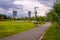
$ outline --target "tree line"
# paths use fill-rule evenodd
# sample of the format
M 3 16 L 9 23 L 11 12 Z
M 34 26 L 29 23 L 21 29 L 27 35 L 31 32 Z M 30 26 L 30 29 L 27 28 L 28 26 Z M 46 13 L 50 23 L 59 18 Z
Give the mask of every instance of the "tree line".
M 54 9 L 49 12 L 49 14 L 48 12 L 46 16 L 41 16 L 34 18 L 36 17 L 27 18 L 29 17 L 22 18 L 24 17 L 15 19 L 13 20 L 30 20 L 43 21 L 48 22 L 49 21 L 53 23 L 56 23 L 58 27 L 59 25 L 60 27 L 60 4 L 58 3 L 56 3 L 53 8 Z M 0 22 L 2 20 L 6 20 L 7 19 L 11 20 L 12 18 L 5 16 L 7 15 L 0 14 Z
M 56 23 L 58 28 L 60 28 L 60 3 L 56 3 L 54 7 L 53 6 L 53 10 L 50 11 L 47 15 L 47 19 L 53 23 Z

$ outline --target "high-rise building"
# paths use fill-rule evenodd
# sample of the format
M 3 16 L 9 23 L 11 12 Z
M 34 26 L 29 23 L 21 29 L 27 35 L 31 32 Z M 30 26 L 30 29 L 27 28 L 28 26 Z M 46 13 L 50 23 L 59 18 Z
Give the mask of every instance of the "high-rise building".
M 31 11 L 28 11 L 28 17 L 31 18 Z
M 16 18 L 17 16 L 17 11 L 13 11 L 13 18 Z

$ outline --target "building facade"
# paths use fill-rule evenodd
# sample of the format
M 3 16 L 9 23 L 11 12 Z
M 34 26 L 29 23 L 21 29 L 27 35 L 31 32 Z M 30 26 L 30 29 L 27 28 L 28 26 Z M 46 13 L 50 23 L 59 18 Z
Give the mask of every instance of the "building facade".
M 16 18 L 17 16 L 17 11 L 13 11 L 13 18 Z
M 28 11 L 28 18 L 31 18 L 31 11 Z

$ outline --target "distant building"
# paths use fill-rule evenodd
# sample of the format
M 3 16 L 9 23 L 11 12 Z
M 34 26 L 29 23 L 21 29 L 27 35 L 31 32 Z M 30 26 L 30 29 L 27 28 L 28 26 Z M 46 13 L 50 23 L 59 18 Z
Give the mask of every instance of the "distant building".
M 28 18 L 31 18 L 31 11 L 28 11 Z
M 13 18 L 16 18 L 17 16 L 17 11 L 13 11 Z

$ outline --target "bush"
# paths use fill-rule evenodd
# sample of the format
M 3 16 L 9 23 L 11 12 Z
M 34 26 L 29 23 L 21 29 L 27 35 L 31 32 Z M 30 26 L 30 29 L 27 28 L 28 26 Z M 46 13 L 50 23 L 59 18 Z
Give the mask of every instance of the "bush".
M 0 21 L 2 21 L 8 18 L 7 17 L 7 16 L 2 14 L 0 14 Z

